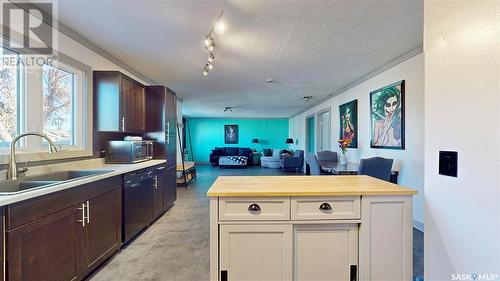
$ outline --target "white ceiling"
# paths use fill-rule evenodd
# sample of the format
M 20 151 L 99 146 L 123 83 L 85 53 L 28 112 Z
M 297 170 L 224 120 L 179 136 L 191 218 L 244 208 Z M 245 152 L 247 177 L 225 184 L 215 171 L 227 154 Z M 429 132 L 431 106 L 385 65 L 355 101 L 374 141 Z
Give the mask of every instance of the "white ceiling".
M 204 1 L 58 0 L 58 15 L 61 22 L 153 80 L 167 85 L 184 99 L 184 114 L 193 117 L 289 117 L 422 44 L 423 32 L 423 1 Z M 209 53 L 203 48 L 204 37 L 223 8 L 224 14 L 223 18 L 228 28 L 226 33 L 216 37 L 216 44 L 214 70 L 205 78 L 201 73 Z M 299 98 L 309 95 L 314 97 L 306 103 Z M 224 106 L 233 106 L 233 112 L 223 112 Z M 267 78 L 272 78 L 275 83 L 266 83 Z

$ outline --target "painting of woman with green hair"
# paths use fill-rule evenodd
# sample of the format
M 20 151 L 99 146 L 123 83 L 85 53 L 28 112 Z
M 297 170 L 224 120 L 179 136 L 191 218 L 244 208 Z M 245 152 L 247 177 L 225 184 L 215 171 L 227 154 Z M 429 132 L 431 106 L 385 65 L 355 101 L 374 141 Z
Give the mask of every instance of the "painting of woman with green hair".
M 404 149 L 404 80 L 398 82 L 377 90 L 370 93 L 371 117 L 371 148 Z

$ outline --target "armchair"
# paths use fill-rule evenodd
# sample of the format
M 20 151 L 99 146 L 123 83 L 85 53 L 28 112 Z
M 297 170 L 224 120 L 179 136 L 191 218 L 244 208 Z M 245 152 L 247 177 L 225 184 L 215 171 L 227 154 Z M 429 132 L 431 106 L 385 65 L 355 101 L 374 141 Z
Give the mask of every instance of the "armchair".
M 281 168 L 285 171 L 292 169 L 294 169 L 297 173 L 297 171 L 301 171 L 303 167 L 304 157 L 304 151 L 302 150 L 295 150 L 293 154 L 293 156 L 285 156 L 280 159 L 280 164 Z

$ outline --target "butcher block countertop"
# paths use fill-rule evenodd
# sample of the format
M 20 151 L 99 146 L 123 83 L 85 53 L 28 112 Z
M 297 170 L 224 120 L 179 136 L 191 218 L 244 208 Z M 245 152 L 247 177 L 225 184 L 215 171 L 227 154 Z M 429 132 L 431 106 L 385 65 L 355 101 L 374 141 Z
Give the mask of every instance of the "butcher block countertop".
M 222 176 L 218 177 L 206 194 L 211 197 L 222 196 L 234 197 L 239 196 L 337 196 L 360 195 L 414 195 L 418 191 L 371 177 L 362 175 L 342 176 L 329 176 Z

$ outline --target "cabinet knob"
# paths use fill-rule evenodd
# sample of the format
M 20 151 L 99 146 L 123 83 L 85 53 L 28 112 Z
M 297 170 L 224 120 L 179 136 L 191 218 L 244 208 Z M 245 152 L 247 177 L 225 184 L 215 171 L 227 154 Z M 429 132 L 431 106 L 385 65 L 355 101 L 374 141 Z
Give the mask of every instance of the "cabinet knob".
M 328 203 L 322 203 L 319 207 L 320 210 L 323 211 L 331 211 L 332 209 L 331 205 Z
M 248 207 L 248 211 L 251 212 L 260 212 L 261 210 L 260 206 L 257 204 L 252 204 Z

